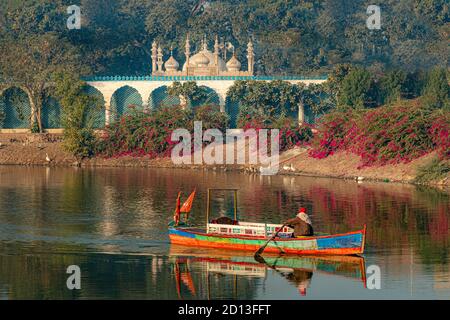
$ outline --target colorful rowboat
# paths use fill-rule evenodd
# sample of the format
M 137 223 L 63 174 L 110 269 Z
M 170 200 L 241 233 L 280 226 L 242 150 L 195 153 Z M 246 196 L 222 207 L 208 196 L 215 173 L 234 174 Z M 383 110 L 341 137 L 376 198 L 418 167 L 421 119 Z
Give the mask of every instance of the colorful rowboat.
M 207 217 L 206 228 L 197 228 L 186 226 L 169 226 L 169 237 L 172 244 L 182 245 L 195 247 L 214 248 L 233 250 L 256 251 L 267 242 L 267 241 L 274 233 L 278 231 L 282 225 L 244 222 L 237 221 L 236 216 L 236 198 L 237 189 L 224 189 L 227 190 L 233 190 L 235 195 L 235 219 L 226 224 L 209 221 L 210 203 L 210 194 L 212 190 L 225 190 L 223 189 L 208 189 Z M 291 237 L 293 230 L 288 227 L 284 228 L 275 239 L 268 244 L 265 250 L 266 253 L 306 255 L 358 255 L 364 252 L 366 229 L 366 225 L 364 228 L 358 231 L 339 234 L 302 237 Z

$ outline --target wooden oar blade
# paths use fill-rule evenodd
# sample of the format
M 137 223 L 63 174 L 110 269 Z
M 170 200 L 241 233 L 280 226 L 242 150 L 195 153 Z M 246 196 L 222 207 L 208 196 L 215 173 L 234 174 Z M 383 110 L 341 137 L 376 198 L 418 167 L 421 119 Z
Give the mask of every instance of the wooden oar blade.
M 260 256 L 263 252 L 266 246 L 264 246 L 260 248 L 255 252 L 254 256 L 256 256 L 254 257 Z
M 256 251 L 254 255 L 254 256 L 256 260 L 256 257 L 262 254 L 266 247 L 269 243 L 271 241 L 276 238 L 276 237 L 282 230 L 286 225 L 287 224 L 283 224 L 273 236 L 260 248 Z

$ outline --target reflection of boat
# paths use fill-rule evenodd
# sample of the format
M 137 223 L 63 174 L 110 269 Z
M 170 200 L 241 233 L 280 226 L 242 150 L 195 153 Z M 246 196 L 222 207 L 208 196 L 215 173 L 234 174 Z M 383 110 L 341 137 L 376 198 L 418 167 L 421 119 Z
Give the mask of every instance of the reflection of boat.
M 365 262 L 363 257 L 355 256 L 337 256 L 325 255 L 317 256 L 310 255 L 304 256 L 280 255 L 265 255 L 261 262 L 256 260 L 253 255 L 246 254 L 242 251 L 237 251 L 231 252 L 227 250 L 213 249 L 195 250 L 197 249 L 184 246 L 172 245 L 170 251 L 170 256 L 174 263 L 177 283 L 177 292 L 181 298 L 181 283 L 195 296 L 195 288 L 192 281 L 186 281 L 186 271 L 183 272 L 179 265 L 185 265 L 184 270 L 189 270 L 189 266 L 199 268 L 206 271 L 205 276 L 207 292 L 209 298 L 211 296 L 210 275 L 229 276 L 234 276 L 234 288 L 232 291 L 237 296 L 237 287 L 238 279 L 264 279 L 267 275 L 267 270 L 272 269 L 284 278 L 292 285 L 296 287 L 301 295 L 306 295 L 306 291 L 310 284 L 314 273 L 324 273 L 348 278 L 359 279 L 365 285 L 366 281 L 365 274 Z
M 219 221 L 219 219 L 209 222 L 211 191 L 216 189 L 208 189 L 208 193 L 206 223 L 206 229 L 194 228 L 186 226 L 173 226 L 169 227 L 169 235 L 171 243 L 196 247 L 220 248 L 234 250 L 257 251 L 276 232 L 280 229 L 281 225 L 277 225 L 237 221 L 237 189 L 217 189 L 219 190 L 230 190 L 234 191 L 234 220 L 228 219 L 222 219 L 226 222 Z M 322 255 L 345 255 L 362 254 L 364 250 L 366 227 L 362 230 L 341 234 L 317 236 L 292 238 L 292 229 L 284 227 L 279 237 L 277 237 L 267 245 L 265 252 L 272 253 L 281 253 L 305 255 L 305 254 Z M 178 219 L 174 219 L 179 222 L 179 211 L 178 213 Z
M 190 263 L 201 262 L 206 263 L 207 270 L 211 272 L 217 273 L 238 275 L 254 277 L 264 277 L 268 267 L 283 272 L 298 270 L 313 272 L 319 272 L 359 279 L 365 284 L 365 262 L 363 257 L 355 256 L 342 256 L 322 255 L 318 256 L 310 255 L 305 256 L 279 255 L 266 255 L 263 263 L 256 261 L 253 255 L 246 254 L 238 251 L 231 252 L 227 250 L 215 249 L 210 249 L 198 250 L 184 246 L 172 245 L 170 251 L 170 256 L 176 258 L 176 261 L 190 261 Z

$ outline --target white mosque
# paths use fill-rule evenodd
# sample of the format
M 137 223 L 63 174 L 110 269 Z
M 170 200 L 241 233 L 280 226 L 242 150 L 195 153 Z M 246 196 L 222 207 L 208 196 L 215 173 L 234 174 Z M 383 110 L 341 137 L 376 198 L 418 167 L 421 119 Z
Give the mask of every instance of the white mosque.
M 295 84 L 303 83 L 308 85 L 313 83 L 317 84 L 327 81 L 326 77 L 280 76 L 258 76 L 254 75 L 255 56 L 254 45 L 250 39 L 247 45 L 247 70 L 242 70 L 242 64 L 236 56 L 233 45 L 229 44 L 232 50 L 231 58 L 227 59 L 228 48 L 215 37 L 213 51 L 209 50 L 206 38 L 201 41 L 198 52 L 191 52 L 191 41 L 188 35 L 186 38 L 184 52 L 185 60 L 182 66 L 173 55 L 173 48 L 170 48 L 170 56 L 164 62 L 164 48 L 155 41 L 152 43 L 151 54 L 152 67 L 151 76 L 132 77 L 120 76 L 94 77 L 87 80 L 88 84 L 98 90 L 103 96 L 105 103 L 105 123 L 111 123 L 111 109 L 112 101 L 127 101 L 127 97 L 113 99 L 116 94 L 125 87 L 132 89 L 142 102 L 143 108 L 153 109 L 154 105 L 154 93 L 161 89 L 171 86 L 173 82 L 182 82 L 195 81 L 198 86 L 206 87 L 215 93 L 218 98 L 218 103 L 222 112 L 227 112 L 227 97 L 228 89 L 238 80 L 267 81 L 280 80 Z M 299 122 L 304 122 L 304 112 L 303 107 L 299 106 L 298 118 Z M 126 110 L 126 106 L 121 109 Z
M 230 59 L 226 63 L 226 58 L 227 50 L 224 45 L 219 43 L 218 37 L 216 35 L 214 46 L 214 52 L 209 50 L 206 39 L 203 39 L 200 51 L 191 56 L 191 48 L 189 36 L 187 35 L 185 47 L 185 62 L 179 71 L 180 64 L 173 56 L 173 49 L 167 61 L 163 62 L 163 48 L 154 41 L 152 45 L 152 75 L 157 76 L 245 76 L 253 76 L 255 57 L 252 40 L 249 41 L 247 47 L 247 58 L 248 66 L 247 71 L 241 71 L 241 63 L 236 56 L 232 45 L 233 53 Z
M 99 113 L 97 127 L 102 128 L 129 111 L 130 107 L 146 110 L 157 108 L 168 100 L 172 99 L 172 105 L 181 103 L 183 97 L 171 97 L 167 95 L 167 89 L 175 82 L 185 83 L 183 82 L 195 81 L 198 85 L 206 88 L 215 98 L 215 103 L 219 105 L 222 112 L 227 112 L 231 117 L 236 114 L 236 107 L 227 102 L 228 89 L 237 81 L 243 80 L 264 81 L 283 80 L 293 84 L 318 84 L 326 81 L 328 77 L 278 76 L 258 76 L 254 74 L 255 56 L 254 45 L 251 39 L 247 45 L 247 53 L 246 58 L 247 70 L 242 70 L 243 63 L 239 61 L 234 51 L 234 46 L 230 44 L 226 46 L 215 37 L 213 51 L 209 50 L 206 38 L 202 40 L 196 53 L 191 52 L 191 40 L 187 35 L 184 50 L 185 60 L 182 67 L 173 55 L 173 49 L 165 52 L 170 54 L 165 62 L 164 60 L 165 53 L 161 44 L 153 42 L 151 49 L 152 70 L 145 76 L 93 76 L 85 79 L 91 92 L 104 100 L 104 108 Z M 6 116 L 5 125 L 0 126 L 0 132 L 25 132 L 29 131 L 28 115 L 34 114 L 30 103 L 26 102 L 27 94 L 23 92 L 25 102 L 23 108 L 28 116 L 21 120 L 14 113 L 14 108 L 10 107 L 6 108 Z M 44 121 L 49 132 L 58 132 L 62 130 L 60 119 L 56 119 L 60 113 L 55 106 L 42 111 L 44 115 L 51 111 L 56 113 L 55 121 Z M 300 105 L 298 109 L 298 121 L 303 122 L 305 118 L 304 107 Z M 9 89 L 5 88 L 0 92 L 0 96 Z M 231 57 L 227 58 L 227 54 L 231 51 Z

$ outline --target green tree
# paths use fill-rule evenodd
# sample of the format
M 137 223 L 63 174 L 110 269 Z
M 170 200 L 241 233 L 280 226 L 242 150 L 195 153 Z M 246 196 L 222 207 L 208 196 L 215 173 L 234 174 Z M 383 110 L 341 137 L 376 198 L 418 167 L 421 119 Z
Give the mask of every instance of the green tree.
M 450 90 L 446 70 L 439 68 L 435 68 L 429 72 L 427 81 L 424 90 L 423 98 L 423 102 L 426 107 L 444 109 L 450 111 L 449 90 Z
M 207 98 L 207 93 L 205 88 L 198 86 L 196 82 L 192 81 L 181 83 L 179 82 L 175 82 L 166 90 L 169 95 L 183 98 L 180 100 L 186 100 L 180 103 L 184 106 L 188 106 L 186 105 L 192 106 L 193 103 L 199 102 Z
M 375 82 L 371 73 L 363 68 L 358 67 L 350 71 L 347 76 L 343 79 L 341 89 L 340 87 L 338 98 L 338 106 L 340 107 L 363 108 L 372 107 L 377 105 L 377 91 Z
M 37 123 L 39 131 L 43 131 L 41 119 L 42 106 L 45 99 L 45 90 L 52 81 L 52 76 L 61 71 L 70 72 L 77 74 L 86 70 L 80 62 L 80 58 L 77 52 L 77 49 L 53 33 L 48 33 L 41 36 L 27 38 L 17 39 L 8 38 L 0 43 L 0 55 L 3 57 L 0 60 L 0 65 L 2 76 L 10 85 L 15 85 L 21 88 L 28 94 L 33 112 L 32 117 L 32 123 Z
M 79 159 L 92 156 L 95 154 L 97 140 L 93 128 L 95 120 L 92 116 L 92 112 L 88 112 L 90 108 L 100 108 L 103 104 L 98 98 L 91 96 L 86 93 L 86 83 L 78 79 L 70 73 L 59 73 L 53 76 L 55 83 L 55 96 L 59 99 L 62 109 L 62 121 L 64 129 L 64 146 L 67 151 L 70 152 Z
M 392 103 L 398 101 L 404 97 L 405 95 L 407 79 L 407 75 L 404 71 L 400 70 L 392 70 L 385 74 L 382 78 L 380 82 L 380 87 L 382 98 L 383 103 Z
M 229 90 L 227 94 L 232 101 L 236 101 L 240 103 L 240 107 L 247 109 L 252 109 L 256 112 L 267 117 L 269 119 L 281 114 L 282 113 L 288 113 L 296 111 L 302 98 L 302 87 L 297 86 L 283 81 L 273 81 L 269 82 L 255 81 L 237 81 Z

